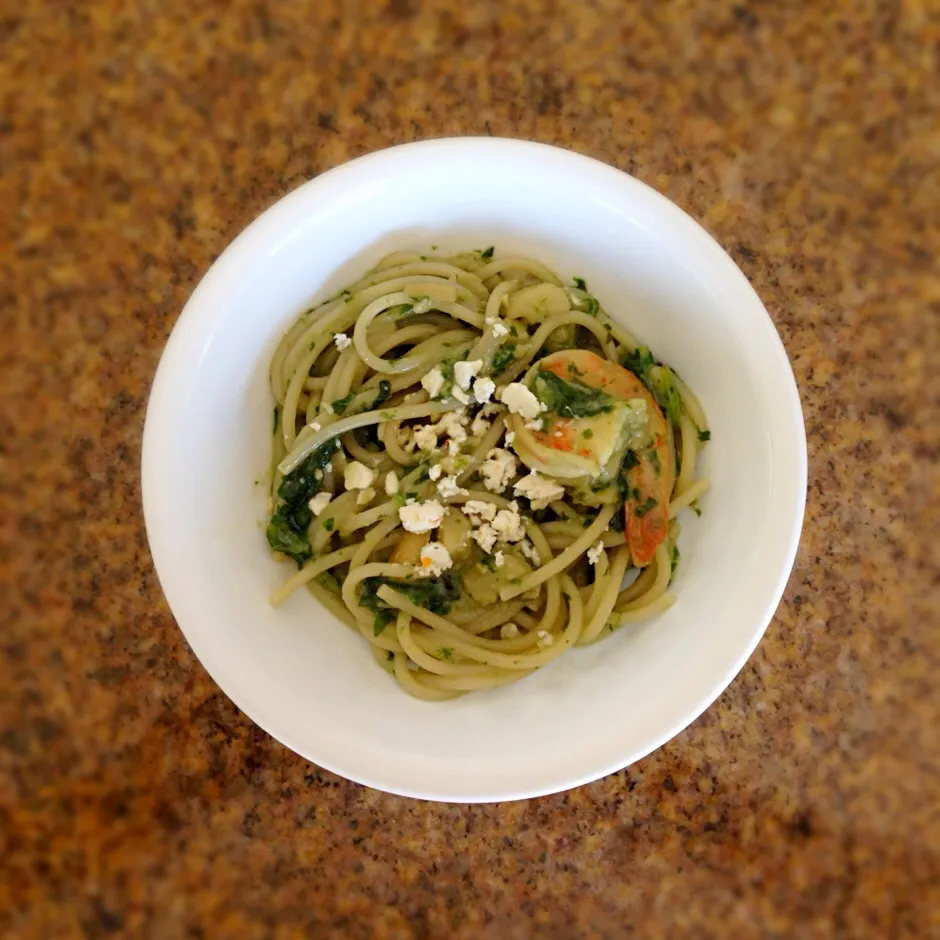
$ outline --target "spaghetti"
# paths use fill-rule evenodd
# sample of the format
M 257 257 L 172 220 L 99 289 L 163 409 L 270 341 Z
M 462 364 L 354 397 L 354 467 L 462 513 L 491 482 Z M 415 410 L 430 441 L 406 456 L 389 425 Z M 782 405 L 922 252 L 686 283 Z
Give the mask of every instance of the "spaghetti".
M 271 384 L 276 399 L 269 544 L 278 557 L 295 561 L 298 570 L 271 595 L 275 605 L 303 586 L 366 640 L 378 663 L 419 699 L 441 700 L 515 681 L 570 650 L 665 609 L 673 602 L 668 589 L 679 559 L 677 514 L 707 490 L 708 480 L 696 476 L 697 457 L 709 435 L 703 411 L 683 381 L 606 313 L 580 277 L 567 286 L 538 261 L 485 250 L 444 258 L 396 252 L 340 294 L 304 313 L 286 333 L 271 362 Z

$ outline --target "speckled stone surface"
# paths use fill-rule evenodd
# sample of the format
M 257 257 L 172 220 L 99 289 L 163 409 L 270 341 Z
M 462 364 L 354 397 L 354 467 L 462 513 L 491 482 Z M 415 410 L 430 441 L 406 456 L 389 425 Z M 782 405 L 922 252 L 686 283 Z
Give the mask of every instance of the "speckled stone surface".
M 503 2 L 136 3 L 51 4 L 28 0 L 0 12 L 0 906 L 0 936 L 22 938 L 114 937 L 879 938 L 940 936 L 940 651 L 938 443 L 940 432 L 940 107 L 938 6 L 924 2 Z M 496 806 L 437 806 L 392 797 L 345 782 L 298 759 L 241 716 L 203 672 L 172 620 L 152 570 L 140 511 L 139 452 L 147 392 L 163 345 L 185 300 L 214 257 L 259 212 L 303 181 L 355 155 L 403 141 L 455 133 L 527 137 L 576 149 L 634 173 L 697 217 L 744 268 L 776 321 L 799 382 L 808 429 L 810 482 L 804 539 L 785 598 L 761 645 L 729 689 L 692 727 L 638 765 L 562 796 Z

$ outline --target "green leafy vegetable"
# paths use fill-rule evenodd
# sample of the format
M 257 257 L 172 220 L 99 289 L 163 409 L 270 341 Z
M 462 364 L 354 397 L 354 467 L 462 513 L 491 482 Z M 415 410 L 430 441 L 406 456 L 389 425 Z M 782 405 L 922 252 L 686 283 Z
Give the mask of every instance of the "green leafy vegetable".
M 273 411 L 273 433 L 277 433 L 278 428 L 279 424 L 279 416 L 280 410 L 278 405 L 275 405 Z
M 676 571 L 680 558 L 680 553 L 678 547 L 674 545 L 671 552 L 670 561 L 670 583 L 671 583 Z
M 591 295 L 587 295 L 585 299 L 585 312 L 592 316 L 597 316 L 600 308 L 597 299 Z
M 690 508 L 695 512 L 698 517 L 702 517 L 702 511 L 696 500 L 690 504 Z
M 647 347 L 640 346 L 623 358 L 622 365 L 636 376 L 650 391 L 673 425 L 679 425 L 683 408 L 680 394 L 673 381 L 671 371 L 656 360 Z
M 650 496 L 641 504 L 636 507 L 633 514 L 637 517 L 642 517 L 644 516 L 657 505 L 657 500 L 651 496 Z
M 585 279 L 581 277 L 573 277 L 573 283 L 575 287 L 583 291 L 587 291 L 587 285 Z
M 490 246 L 481 252 L 481 259 L 488 260 L 492 258 L 494 253 L 494 246 Z
M 515 359 L 516 342 L 504 342 L 496 351 L 493 356 L 490 372 L 491 376 L 497 377 L 503 373 Z
M 438 649 L 438 658 L 448 661 L 453 661 L 454 657 L 454 650 L 450 648 L 445 648 Z
M 355 392 L 350 392 L 349 394 L 339 399 L 334 400 L 331 404 L 332 410 L 337 414 L 342 415 L 355 396 Z
M 267 539 L 271 548 L 291 557 L 300 566 L 313 555 L 306 528 L 309 523 L 311 514 L 308 508 L 304 507 L 295 511 L 286 504 L 281 504 L 272 516 L 266 530 Z
M 334 519 L 331 517 L 324 519 L 323 528 L 328 532 L 332 532 L 334 528 Z
M 603 412 L 610 412 L 613 407 L 613 400 L 609 394 L 575 379 L 569 382 L 552 372 L 542 369 L 538 373 L 533 384 L 533 390 L 536 396 L 546 407 L 549 412 L 563 417 L 574 418 L 591 416 Z
M 374 632 L 377 637 L 396 616 L 395 610 L 378 596 L 378 589 L 382 586 L 387 586 L 401 593 L 417 606 L 434 613 L 445 615 L 450 611 L 452 604 L 461 596 L 461 585 L 459 577 L 455 572 L 447 572 L 439 577 L 410 582 L 380 577 L 367 578 L 363 581 L 359 597 L 359 605 L 375 613 Z
M 391 386 L 389 380 L 381 379 L 378 384 L 378 389 L 376 397 L 369 407 L 370 410 L 377 408 L 389 398 L 391 393 Z
M 711 434 L 709 430 L 698 430 L 698 438 L 700 442 L 706 442 L 711 440 Z
M 322 471 L 339 447 L 339 442 L 334 439 L 325 443 L 315 450 L 293 471 L 285 476 L 278 487 L 277 495 L 281 501 L 272 516 L 265 532 L 271 549 L 284 553 L 293 559 L 299 567 L 313 555 L 307 531 L 312 519 L 312 515 L 308 505 L 309 500 L 321 489 Z M 316 477 L 319 470 L 320 478 Z

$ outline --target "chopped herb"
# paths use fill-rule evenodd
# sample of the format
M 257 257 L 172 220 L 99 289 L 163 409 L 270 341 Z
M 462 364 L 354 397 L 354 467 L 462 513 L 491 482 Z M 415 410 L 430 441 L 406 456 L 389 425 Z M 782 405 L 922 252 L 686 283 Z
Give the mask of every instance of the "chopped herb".
M 364 579 L 359 597 L 359 605 L 375 612 L 374 632 L 377 637 L 396 616 L 394 609 L 379 597 L 377 591 L 383 584 L 402 594 L 417 606 L 434 613 L 446 615 L 455 601 L 461 596 L 461 583 L 458 575 L 453 572 L 447 572 L 440 577 L 423 579 L 418 582 L 410 583 L 388 578 L 373 577 Z
M 394 494 L 393 500 L 396 506 L 400 508 L 406 504 L 406 495 L 400 491 Z
M 621 469 L 627 471 L 639 465 L 639 459 L 636 453 L 632 450 L 628 450 L 625 455 L 623 460 Z
M 391 393 L 391 386 L 389 380 L 381 379 L 378 384 L 378 389 L 376 397 L 369 407 L 370 410 L 377 408 L 389 398 Z M 336 403 L 334 401 L 334 409 Z
M 592 316 L 597 316 L 600 310 L 599 303 L 595 297 L 588 295 L 585 299 L 585 312 Z
M 680 559 L 680 553 L 678 547 L 674 545 L 671 552 L 670 559 L 670 584 L 674 576 Z
M 427 257 L 424 255 L 420 255 L 419 258 L 422 262 L 426 262 L 427 261 Z
M 643 517 L 652 509 L 657 505 L 657 500 L 650 496 L 641 504 L 636 507 L 633 514 L 637 517 Z
M 387 409 L 380 412 L 380 417 L 384 420 L 394 420 L 395 416 L 395 413 L 393 409 Z
M 494 253 L 494 246 L 490 246 L 481 252 L 481 259 L 488 260 L 492 258 Z
M 411 491 L 406 494 L 406 500 L 409 499 L 417 499 L 419 494 L 415 491 Z
M 620 532 L 624 532 L 625 522 L 624 513 L 620 511 L 616 511 L 609 524 L 609 528 L 614 531 Z
M 610 412 L 613 407 L 611 396 L 605 392 L 575 379 L 569 382 L 550 371 L 541 368 L 536 377 L 533 391 L 550 413 L 569 418 L 587 417 L 603 412 Z
M 279 416 L 280 410 L 278 405 L 275 405 L 273 411 L 273 433 L 277 432 L 279 424 Z
M 573 277 L 573 283 L 575 287 L 583 291 L 587 291 L 587 285 L 585 279 L 581 277 Z
M 589 428 L 582 431 L 582 437 L 585 439 L 589 439 L 593 438 L 593 430 Z
M 411 304 L 403 303 L 403 304 L 392 306 L 385 311 L 392 316 L 403 317 L 410 315 L 413 311 L 413 307 Z
M 697 499 L 690 504 L 690 508 L 695 512 L 697 516 L 701 517 L 702 511 L 698 504 Z
M 651 463 L 652 463 L 656 476 L 661 475 L 661 464 L 658 452 L 654 449 L 650 449 L 649 454 Z
M 438 658 L 449 661 L 453 661 L 454 657 L 454 650 L 450 648 L 441 648 L 437 650 Z
M 709 430 L 698 430 L 698 438 L 700 442 L 706 442 L 711 440 L 711 434 Z
M 496 351 L 493 355 L 490 372 L 490 376 L 497 377 L 504 372 L 515 358 L 516 343 L 512 342 L 504 342 Z
M 332 532 L 334 528 L 334 519 L 331 517 L 328 518 L 323 521 L 323 528 L 328 532 Z
M 316 340 L 314 340 L 310 342 L 308 346 L 308 350 L 313 350 L 316 344 Z
M 333 411 L 337 414 L 342 415 L 355 396 L 355 392 L 350 392 L 349 394 L 339 399 L 333 400 L 331 404 Z
M 577 378 L 584 375 L 584 371 L 576 366 L 573 362 L 569 362 L 568 369 L 569 376 L 573 378 Z

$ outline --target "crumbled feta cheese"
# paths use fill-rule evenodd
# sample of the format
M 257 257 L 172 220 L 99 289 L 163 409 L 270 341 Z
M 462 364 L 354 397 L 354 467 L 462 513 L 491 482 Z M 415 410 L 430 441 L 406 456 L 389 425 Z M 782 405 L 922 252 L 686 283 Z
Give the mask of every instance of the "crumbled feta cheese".
M 309 500 L 308 507 L 314 516 L 319 516 L 333 498 L 329 492 L 324 491 L 319 493 Z
M 444 384 L 444 378 L 440 369 L 435 367 L 423 376 L 421 380 L 421 385 L 432 399 L 437 397 L 440 393 Z
M 513 491 L 515 495 L 527 497 L 533 510 L 545 509 L 550 502 L 563 496 L 565 491 L 563 487 L 557 483 L 541 476 L 534 469 L 530 474 L 517 482 L 514 486 Z
M 413 303 L 411 313 L 414 314 L 421 314 L 429 312 L 433 307 L 434 302 L 431 297 L 425 296 L 418 299 Z
M 489 523 L 485 523 L 473 532 L 473 538 L 486 553 L 491 553 L 498 539 L 498 534 L 494 526 Z
M 505 444 L 510 447 L 514 441 L 516 436 L 515 432 L 510 430 L 506 432 L 505 437 Z
M 494 565 L 498 568 L 503 566 L 505 559 L 503 551 L 499 550 L 494 553 Z
M 480 472 L 486 488 L 493 492 L 502 492 L 509 484 L 517 472 L 517 464 L 514 455 L 505 449 L 495 448 L 488 453 L 487 457 L 480 466 Z
M 459 412 L 454 411 L 452 412 L 446 412 L 440 419 L 437 424 L 437 429 L 459 444 L 464 442 L 468 437 L 462 423 L 462 419 L 463 415 Z
M 494 337 L 499 338 L 508 335 L 509 331 L 508 327 L 501 321 L 495 321 L 492 326 L 492 332 Z
M 456 441 L 452 439 L 447 441 L 447 452 L 450 457 L 455 457 L 459 454 L 460 450 L 460 444 Z
M 482 404 L 489 401 L 496 387 L 494 382 L 489 377 L 482 377 L 476 379 L 473 384 L 473 393 L 476 401 Z
M 456 476 L 451 475 L 441 479 L 437 486 L 437 491 L 442 498 L 451 498 L 460 495 L 467 495 L 468 491 L 462 488 L 458 485 Z
M 346 349 L 352 344 L 352 340 L 344 333 L 337 333 L 334 337 L 334 342 L 337 348 L 341 351 Z
M 399 483 L 397 475 L 394 471 L 389 471 L 385 477 L 384 488 L 387 495 L 392 496 L 398 492 L 399 488 Z
M 535 547 L 527 540 L 520 543 L 520 547 L 523 554 L 530 562 L 537 567 L 541 566 L 541 559 L 539 554 Z
M 433 481 L 437 481 L 441 476 L 443 472 L 442 466 L 438 464 L 430 466 L 428 470 L 428 475 L 429 479 Z
M 448 569 L 452 567 L 453 563 L 451 556 L 446 546 L 439 542 L 430 542 L 420 550 L 420 564 L 419 573 L 423 576 L 438 576 Z
M 314 478 L 319 481 L 323 479 L 324 474 L 322 469 L 318 468 L 314 471 Z
M 526 533 L 517 507 L 501 510 L 497 512 L 492 524 L 498 534 L 500 539 L 509 542 L 518 542 L 525 538 Z
M 527 430 L 534 431 L 538 431 L 542 430 L 542 426 L 541 421 L 535 419 L 531 420 L 527 420 L 524 424 L 524 426 Z
M 440 525 L 444 516 L 444 508 L 436 499 L 420 503 L 410 501 L 404 506 L 399 508 L 399 517 L 404 528 L 407 532 L 421 533 L 431 531 Z
M 548 647 L 552 645 L 554 641 L 553 635 L 544 630 L 537 631 L 537 642 L 540 647 Z
M 604 552 L 604 545 L 602 540 L 594 546 L 588 549 L 587 554 L 587 558 L 591 565 L 596 565 L 600 559 Z
M 314 421 L 309 424 L 310 429 L 315 432 L 319 431 L 321 429 L 321 425 L 318 421 Z
M 528 387 L 521 383 L 515 382 L 506 386 L 502 391 L 500 399 L 512 413 L 517 414 L 526 419 L 533 419 L 546 410 L 545 405 L 541 403 Z
M 470 516 L 479 516 L 484 520 L 490 522 L 494 519 L 497 511 L 496 506 L 491 503 L 481 500 L 468 500 L 463 507 L 464 514 Z M 477 522 L 480 520 L 472 520 Z
M 453 386 L 451 393 L 452 397 L 458 401 L 461 405 L 468 405 L 470 402 L 470 394 L 456 385 Z
M 481 412 L 476 415 L 470 427 L 471 436 L 482 437 L 486 432 L 490 428 L 491 424 Z
M 357 505 L 361 506 L 370 503 L 374 498 L 376 494 L 374 489 L 372 487 L 368 487 L 361 490 L 357 498 Z
M 454 364 L 454 375 L 456 386 L 461 389 L 466 390 L 470 388 L 471 381 L 479 372 L 483 364 L 483 360 L 476 360 L 472 361 L 459 361 Z
M 424 425 L 417 428 L 414 432 L 414 442 L 420 450 L 427 452 L 432 452 L 437 449 L 438 439 L 437 427 L 434 425 Z
M 520 635 L 519 627 L 514 622 L 507 622 L 500 627 L 500 637 L 503 639 L 509 639 L 514 638 Z
M 352 461 L 345 466 L 344 473 L 344 482 L 347 490 L 356 489 L 364 489 L 370 486 L 376 477 L 373 471 L 359 461 Z

